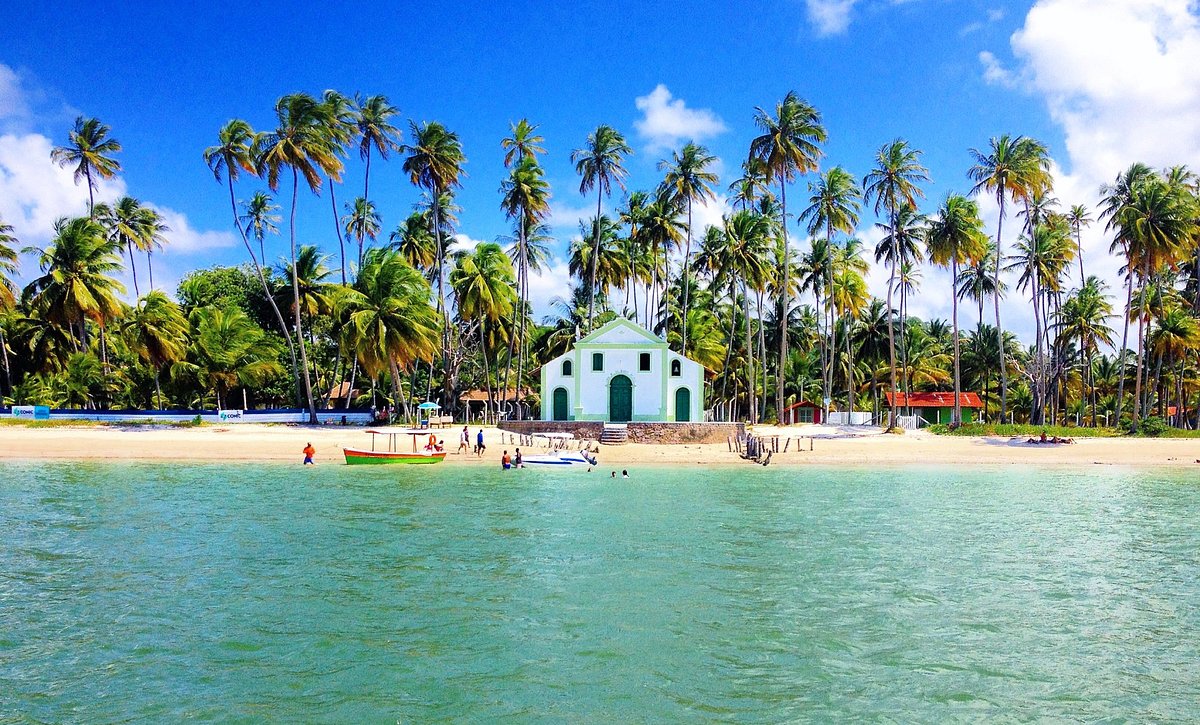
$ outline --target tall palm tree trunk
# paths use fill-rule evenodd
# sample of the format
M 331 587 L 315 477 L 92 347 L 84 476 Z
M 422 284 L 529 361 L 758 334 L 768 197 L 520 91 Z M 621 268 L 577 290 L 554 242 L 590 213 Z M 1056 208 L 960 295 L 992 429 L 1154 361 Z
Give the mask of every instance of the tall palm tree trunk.
M 889 430 L 895 428 L 897 423 L 896 400 L 897 385 L 896 360 L 896 349 L 892 310 L 893 306 L 893 295 L 896 273 L 895 248 L 889 261 L 890 273 L 887 291 L 887 309 L 889 352 L 890 384 L 891 399 L 889 405 Z M 895 219 L 894 214 L 892 219 L 893 233 L 893 243 L 895 236 Z
M 155 288 L 153 274 L 152 253 L 148 248 L 146 251 L 147 261 L 149 287 L 151 291 Z
M 233 189 L 232 178 L 227 175 L 228 188 L 233 216 L 235 224 L 246 248 L 254 269 L 262 287 L 264 296 L 272 308 L 288 348 L 294 379 L 299 380 L 299 369 L 294 342 L 291 334 L 267 282 L 258 259 L 254 254 L 246 233 L 238 217 L 235 194 Z M 297 407 L 301 405 L 301 390 L 297 384 L 296 395 Z M 260 239 L 260 249 L 262 243 Z
M 438 270 L 438 310 L 442 319 L 442 334 L 443 404 L 450 406 L 451 381 L 450 377 L 450 323 L 445 291 L 445 270 L 443 244 L 440 227 L 439 212 L 441 190 L 435 186 L 432 190 L 433 194 L 431 208 L 435 235 Z M 432 383 L 432 362 L 431 373 L 430 388 Z
M 748 287 L 744 278 L 742 282 L 745 323 L 746 345 L 746 369 L 747 412 L 750 424 L 753 425 L 757 423 L 756 408 L 756 387 L 754 381 L 754 349 L 750 313 L 750 299 L 748 293 Z
M 339 242 L 341 273 L 341 283 L 344 287 L 347 283 L 344 239 L 337 211 L 334 183 L 331 177 L 327 176 L 330 193 L 331 206 L 336 234 Z
M 682 268 L 682 281 L 683 285 L 681 339 L 682 337 L 681 354 L 687 356 L 687 324 L 689 305 L 689 276 L 690 250 L 692 239 L 692 200 L 689 195 L 688 202 L 688 221 L 687 238 L 685 244 L 685 253 Z
M 993 271 L 993 279 L 994 289 L 993 294 L 994 310 L 999 348 L 1000 411 L 999 412 L 1000 422 L 1003 423 L 1007 410 L 1008 381 L 1006 369 L 1004 337 L 1000 314 L 1000 283 L 1002 236 L 1002 230 L 1005 211 L 1005 198 L 1002 190 L 998 196 L 999 206 L 999 214 L 997 227 L 995 261 Z
M 786 187 L 785 178 L 780 176 L 781 230 L 780 242 L 782 246 L 782 284 L 779 295 L 781 312 L 779 324 L 780 328 L 777 369 L 776 370 L 776 398 L 775 402 L 776 422 L 782 423 L 784 400 L 784 371 L 788 354 L 787 322 L 790 290 L 790 256 L 788 240 L 786 201 Z
M 134 253 L 132 242 L 133 241 L 127 240 L 127 254 L 130 265 L 130 270 L 132 274 L 132 279 L 135 290 L 135 299 L 140 299 L 140 292 L 137 277 Z
M 1144 313 L 1148 271 L 1148 257 L 1143 263 L 1143 269 L 1141 277 L 1141 291 L 1139 296 L 1138 319 L 1138 330 L 1137 353 L 1135 377 L 1135 395 L 1131 420 L 1134 427 L 1136 428 L 1141 410 L 1142 380 L 1144 349 L 1145 318 Z
M 1132 309 L 1133 274 L 1127 263 L 1127 299 L 1125 309 L 1121 350 L 1118 357 L 1118 389 L 1116 405 L 1116 423 L 1119 425 L 1123 407 L 1123 397 L 1126 377 L 1125 362 L 1125 355 L 1128 345 L 1129 319 Z
M 301 367 L 303 371 L 302 381 L 309 414 L 309 423 L 313 425 L 317 424 L 317 417 L 304 338 L 300 312 L 299 285 L 296 252 L 296 245 L 295 222 L 298 192 L 298 170 L 293 166 L 293 189 L 289 224 L 291 255 L 292 289 L 293 293 L 295 334 L 299 346 Z
M 592 330 L 595 307 L 596 283 L 598 268 L 598 259 L 600 248 L 600 219 L 602 207 L 602 200 L 601 185 L 597 185 L 597 202 L 594 234 L 593 251 L 591 263 L 589 294 L 588 323 L 588 332 Z
M 952 290 L 952 308 L 954 371 L 954 406 L 952 420 L 953 425 L 962 425 L 961 396 L 960 336 L 958 319 L 957 258 L 951 254 Z
M 514 399 L 519 400 L 524 368 L 526 347 L 525 340 L 527 315 L 525 314 L 526 298 L 528 293 L 526 273 L 526 238 L 524 221 L 520 221 L 518 239 L 519 244 L 518 253 L 518 295 L 521 312 L 519 324 L 518 343 L 519 347 L 518 352 L 517 378 L 514 385 Z M 517 410 L 517 419 L 522 420 L 524 411 L 518 401 Z
M 0 355 L 2 355 L 5 375 L 6 387 L 6 393 L 11 395 L 13 389 L 12 382 L 10 364 L 5 335 L 3 330 L 0 328 Z
M 756 307 L 758 338 L 758 353 L 764 381 L 756 412 L 756 414 L 760 419 L 767 409 L 768 387 L 767 382 L 768 360 L 766 338 L 765 334 L 764 311 L 766 307 L 763 290 L 756 290 Z

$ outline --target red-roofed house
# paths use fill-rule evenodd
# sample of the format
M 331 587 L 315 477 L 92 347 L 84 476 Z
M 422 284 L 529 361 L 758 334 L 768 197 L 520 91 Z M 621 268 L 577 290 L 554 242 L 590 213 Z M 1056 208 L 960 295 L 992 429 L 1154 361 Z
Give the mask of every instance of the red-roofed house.
M 919 416 L 930 423 L 942 423 L 949 424 L 952 420 L 954 404 L 954 392 L 913 393 L 907 396 L 902 392 L 896 394 L 896 406 L 900 408 L 911 408 L 913 415 Z M 983 409 L 984 405 L 978 394 L 969 392 L 960 393 L 959 402 L 962 409 L 962 423 L 974 422 L 978 414 L 977 411 Z M 885 393 L 888 405 L 892 405 L 892 393 Z
M 808 423 L 819 424 L 822 422 L 822 409 L 818 404 L 803 400 L 801 400 L 784 408 L 783 417 L 783 423 L 790 424 Z

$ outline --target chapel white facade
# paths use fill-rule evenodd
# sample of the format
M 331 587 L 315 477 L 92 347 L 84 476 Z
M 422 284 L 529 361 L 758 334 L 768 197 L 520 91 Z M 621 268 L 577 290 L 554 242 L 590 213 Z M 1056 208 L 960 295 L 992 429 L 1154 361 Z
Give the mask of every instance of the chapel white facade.
M 704 420 L 704 369 L 700 364 L 670 350 L 664 340 L 629 320 L 617 318 L 576 342 L 572 349 L 548 362 L 541 369 L 542 420 L 548 421 L 657 422 L 698 422 Z

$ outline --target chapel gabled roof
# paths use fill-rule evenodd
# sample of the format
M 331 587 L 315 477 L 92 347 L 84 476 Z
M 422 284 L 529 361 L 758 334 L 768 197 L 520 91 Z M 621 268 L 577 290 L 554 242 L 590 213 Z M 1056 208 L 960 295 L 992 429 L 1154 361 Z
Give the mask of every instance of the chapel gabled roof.
M 579 340 L 574 344 L 577 346 L 589 344 L 605 344 L 603 337 L 618 329 L 628 329 L 638 334 L 646 343 L 658 345 L 665 345 L 666 341 L 637 324 L 625 318 L 617 318 L 607 323 Z

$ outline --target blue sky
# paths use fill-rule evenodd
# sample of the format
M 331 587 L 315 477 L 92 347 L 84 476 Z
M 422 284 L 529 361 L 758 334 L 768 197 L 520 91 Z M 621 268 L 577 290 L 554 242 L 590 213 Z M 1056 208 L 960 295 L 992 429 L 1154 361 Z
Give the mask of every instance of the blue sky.
M 649 188 L 658 182 L 657 161 L 693 138 L 721 157 L 722 188 L 735 176 L 754 131 L 752 113 L 794 89 L 822 112 L 829 134 L 824 165 L 842 164 L 859 177 L 869 169 L 875 148 L 900 135 L 922 150 L 934 182 L 926 188 L 930 208 L 950 191 L 967 191 L 968 150 L 1001 133 L 1025 133 L 1047 142 L 1055 158 L 1063 204 L 1087 202 L 1100 182 L 1137 157 L 1160 164 L 1198 161 L 1195 140 L 1147 141 L 1158 122 L 1135 87 L 1102 78 L 1112 56 L 1154 71 L 1170 89 L 1199 85 L 1192 61 L 1197 59 L 1196 9 L 1189 0 L 1047 0 L 1016 2 L 977 0 L 765 0 L 755 3 L 509 3 L 482 11 L 473 4 L 363 4 L 352 11 L 316 3 L 265 3 L 261 5 L 21 3 L 7 9 L 0 45 L 0 211 L 29 243 L 45 243 L 48 218 L 87 197 L 81 186 L 75 199 L 41 154 L 43 143 L 62 143 L 76 112 L 100 117 L 124 145 L 122 178 L 108 193 L 124 191 L 170 211 L 180 242 L 163 256 L 156 274 L 168 286 L 189 268 L 243 260 L 231 233 L 227 197 L 199 156 L 225 121 L 239 116 L 261 130 L 271 127 L 273 101 L 292 91 L 384 93 L 410 121 L 439 120 L 460 135 L 469 161 L 460 200 L 462 234 L 489 241 L 510 229 L 498 206 L 503 167 L 499 141 L 522 116 L 540 125 L 548 152 L 543 162 L 553 189 L 555 232 L 563 249 L 595 197 L 581 198 L 569 155 L 600 122 L 619 127 L 637 151 L 628 163 L 631 188 Z M 372 196 L 391 230 L 418 198 L 394 160 L 372 166 Z M 336 251 L 327 189 L 320 199 L 301 194 L 299 239 Z M 339 205 L 361 191 L 362 165 L 353 157 L 337 192 Z M 1194 135 L 1198 101 L 1163 110 Z M 534 281 L 539 305 L 562 288 L 561 274 Z M 931 315 L 947 315 L 946 295 L 931 291 L 922 309 Z M 1097 255 L 1106 244 L 1097 229 L 1086 243 Z M 261 186 L 251 180 L 237 188 L 242 199 Z M 872 217 L 866 212 L 861 233 L 870 240 Z M 804 196 L 803 181 L 790 191 L 792 201 Z M 719 202 L 702 219 L 719 219 Z

